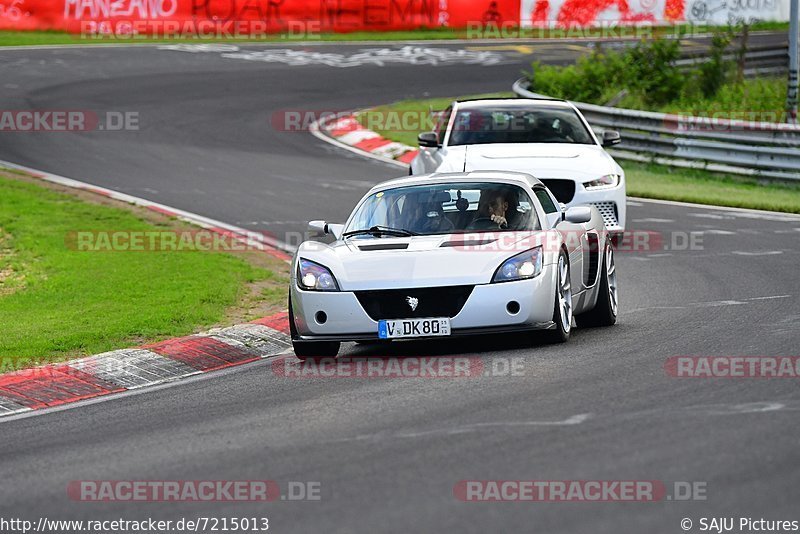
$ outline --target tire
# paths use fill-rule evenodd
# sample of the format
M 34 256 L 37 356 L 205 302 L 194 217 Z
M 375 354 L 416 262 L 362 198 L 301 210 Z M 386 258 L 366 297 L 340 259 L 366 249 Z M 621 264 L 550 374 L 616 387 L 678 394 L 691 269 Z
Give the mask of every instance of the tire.
M 554 301 L 553 321 L 556 328 L 544 331 L 544 340 L 550 343 L 563 343 L 569 340 L 572 328 L 571 326 L 572 314 L 572 301 L 569 260 L 565 252 L 561 251 L 557 264 L 556 287 Z
M 607 242 L 603 256 L 602 275 L 598 283 L 600 284 L 598 297 L 594 308 L 587 312 L 576 317 L 577 325 L 582 328 L 587 327 L 595 327 L 610 326 L 615 324 L 617 320 L 618 310 L 618 292 L 614 254 L 614 248 L 610 242 Z
M 298 336 L 294 320 L 291 297 L 290 294 L 288 302 L 290 335 L 294 353 L 299 360 L 326 358 L 336 357 L 340 348 L 340 342 L 318 341 L 303 341 L 297 340 Z
M 297 358 L 304 361 L 308 359 L 333 358 L 337 356 L 340 346 L 340 342 L 316 341 L 294 341 L 293 339 L 292 344 L 294 352 Z

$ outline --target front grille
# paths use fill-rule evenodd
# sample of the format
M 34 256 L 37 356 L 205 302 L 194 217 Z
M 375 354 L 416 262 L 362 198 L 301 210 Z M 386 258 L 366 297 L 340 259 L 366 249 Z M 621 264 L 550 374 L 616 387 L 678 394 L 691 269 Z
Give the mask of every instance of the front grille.
M 606 227 L 618 226 L 618 222 L 617 207 L 615 202 L 599 202 L 592 204 L 597 207 L 601 214 L 603 218 Z
M 544 184 L 553 194 L 559 202 L 567 204 L 567 203 L 571 202 L 574 196 L 576 187 L 575 182 L 571 180 L 553 179 L 543 179 L 541 180 Z
M 475 286 L 452 286 L 448 287 L 418 288 L 414 289 L 356 291 L 355 294 L 364 310 L 373 320 L 433 317 L 453 317 L 458 314 L 463 307 Z M 408 302 L 409 298 L 417 298 L 417 306 L 414 311 Z

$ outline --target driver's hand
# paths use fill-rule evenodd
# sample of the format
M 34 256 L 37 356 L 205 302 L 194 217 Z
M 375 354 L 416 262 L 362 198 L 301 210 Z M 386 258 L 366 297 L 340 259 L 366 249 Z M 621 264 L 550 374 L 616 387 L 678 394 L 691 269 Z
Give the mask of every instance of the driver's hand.
M 503 227 L 507 227 L 508 224 L 506 218 L 503 216 L 496 215 L 492 214 L 491 217 L 492 222 L 493 222 L 499 225 L 497 226 Z

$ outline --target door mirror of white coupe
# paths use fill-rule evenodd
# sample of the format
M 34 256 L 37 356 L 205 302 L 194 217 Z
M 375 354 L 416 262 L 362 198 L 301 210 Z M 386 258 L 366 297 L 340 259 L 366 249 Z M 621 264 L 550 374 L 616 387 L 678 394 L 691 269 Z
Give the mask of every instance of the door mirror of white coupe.
M 617 145 L 621 143 L 621 136 L 618 131 L 610 130 L 605 130 L 603 133 L 603 142 L 602 140 L 603 147 L 611 147 Z
M 564 215 L 565 220 L 570 223 L 579 224 L 587 223 L 591 220 L 592 216 L 591 208 L 586 206 L 575 206 L 567 209 Z
M 437 148 L 440 146 L 437 134 L 434 132 L 425 132 L 418 135 L 419 146 L 425 148 Z
M 308 223 L 308 228 L 309 232 L 312 237 L 320 237 L 329 234 L 333 235 L 336 239 L 340 239 L 344 226 L 343 224 L 326 223 L 325 221 L 319 220 L 313 220 Z
M 313 220 L 308 223 L 308 231 L 312 237 L 317 237 L 327 234 L 327 229 L 326 231 L 327 224 L 325 221 L 319 220 Z

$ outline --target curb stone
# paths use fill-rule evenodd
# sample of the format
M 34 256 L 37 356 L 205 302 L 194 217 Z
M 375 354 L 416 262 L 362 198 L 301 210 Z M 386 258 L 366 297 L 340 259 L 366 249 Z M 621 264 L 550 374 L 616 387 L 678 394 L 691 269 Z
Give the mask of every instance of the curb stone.
M 171 339 L 140 347 L 116 350 L 74 360 L 36 367 L 0 375 L 0 417 L 44 409 L 84 400 L 152 386 L 275 356 L 291 348 L 287 312 L 281 312 L 249 323 L 211 330 L 203 333 Z

